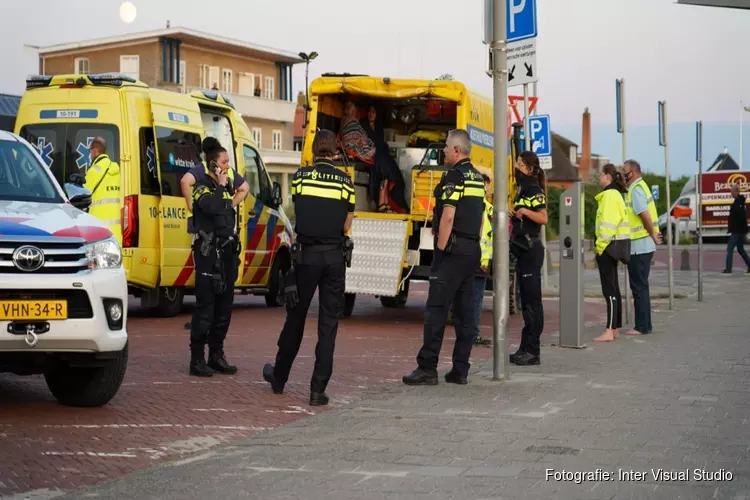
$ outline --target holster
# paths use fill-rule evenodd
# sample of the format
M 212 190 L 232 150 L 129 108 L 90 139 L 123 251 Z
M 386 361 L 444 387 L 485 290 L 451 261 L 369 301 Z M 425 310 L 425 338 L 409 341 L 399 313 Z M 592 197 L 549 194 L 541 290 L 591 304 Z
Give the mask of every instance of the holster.
M 354 244 L 352 240 L 347 236 L 342 243 L 342 252 L 344 256 L 347 268 L 351 268 L 353 252 Z
M 214 233 L 207 233 L 202 230 L 198 230 L 198 240 L 200 244 L 200 254 L 207 258 L 210 254 L 211 250 L 214 240 Z
M 297 241 L 295 241 L 291 246 L 290 252 L 292 260 L 294 264 L 299 265 L 303 263 L 303 249 L 302 244 Z
M 448 241 L 444 250 L 445 255 L 446 254 L 451 254 L 456 244 L 456 239 L 457 237 L 455 233 L 451 233 L 449 236 Z

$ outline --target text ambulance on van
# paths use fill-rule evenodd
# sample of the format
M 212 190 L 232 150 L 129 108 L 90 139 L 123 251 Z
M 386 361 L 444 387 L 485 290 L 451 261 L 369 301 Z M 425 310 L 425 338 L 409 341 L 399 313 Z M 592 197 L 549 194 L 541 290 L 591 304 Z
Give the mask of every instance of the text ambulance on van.
M 16 122 L 16 133 L 34 145 L 58 181 L 63 184 L 75 173 L 86 174 L 90 161 L 88 147 L 96 136 L 105 138 L 108 156 L 121 167 L 123 265 L 126 270 L 130 292 L 141 299 L 142 305 L 163 316 L 173 316 L 179 313 L 184 296 L 193 292 L 195 274 L 191 248 L 191 235 L 187 233 L 187 220 L 190 214 L 180 188 L 180 179 L 193 166 L 201 164 L 200 142 L 207 136 L 215 136 L 229 152 L 231 166 L 246 178 L 251 192 L 238 209 L 238 230 L 242 243 L 242 257 L 236 287 L 244 292 L 265 295 L 268 306 L 280 306 L 283 302 L 281 283 L 290 264 L 291 224 L 281 208 L 281 186 L 271 182 L 248 127 L 227 98 L 215 91 L 198 91 L 188 95 L 154 89 L 125 75 L 109 73 L 94 75 L 73 75 L 35 76 L 27 80 L 27 90 L 22 98 Z

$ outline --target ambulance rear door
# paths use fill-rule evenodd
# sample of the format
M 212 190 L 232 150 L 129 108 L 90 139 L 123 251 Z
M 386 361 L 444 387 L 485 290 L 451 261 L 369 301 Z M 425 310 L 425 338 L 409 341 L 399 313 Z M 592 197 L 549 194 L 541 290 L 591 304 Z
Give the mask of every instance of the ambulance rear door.
M 156 90 L 151 90 L 151 103 L 159 181 L 161 188 L 159 210 L 161 257 L 161 273 L 160 286 L 177 287 L 192 286 L 194 282 L 194 264 L 191 250 L 192 236 L 187 231 L 187 219 L 191 215 L 181 190 L 180 181 L 190 168 L 202 164 L 201 153 L 201 145 L 203 130 L 201 114 L 197 102 L 180 94 Z

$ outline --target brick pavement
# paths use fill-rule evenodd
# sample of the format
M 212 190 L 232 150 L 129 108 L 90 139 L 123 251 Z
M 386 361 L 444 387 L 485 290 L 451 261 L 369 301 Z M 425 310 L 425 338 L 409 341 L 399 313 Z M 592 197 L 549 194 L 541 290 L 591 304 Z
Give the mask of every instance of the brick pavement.
M 572 498 L 576 499 L 681 498 L 747 499 L 750 495 L 750 434 L 747 411 L 750 406 L 750 350 L 746 295 L 747 279 L 739 276 L 723 278 L 716 294 L 702 304 L 689 299 L 678 301 L 674 310 L 654 315 L 655 334 L 575 350 L 546 347 L 542 367 L 514 368 L 512 379 L 504 383 L 490 382 L 490 362 L 479 362 L 468 386 L 407 387 L 395 383 L 378 395 L 290 424 L 179 463 L 174 462 L 62 498 L 191 498 L 424 499 Z M 651 469 L 671 472 L 700 470 L 721 475 L 710 481 L 653 479 Z M 547 470 L 594 474 L 583 482 L 547 480 Z M 618 478 L 619 471 L 646 472 L 642 479 L 628 481 Z M 613 480 L 597 480 L 596 473 L 615 473 Z M 586 330 L 587 341 L 598 333 L 599 327 Z
M 316 309 L 314 304 L 307 335 L 284 397 L 273 397 L 259 374 L 264 362 L 272 361 L 278 332 L 283 322 L 282 310 L 266 308 L 258 298 L 239 297 L 227 343 L 228 358 L 240 368 L 238 376 L 198 379 L 187 377 L 188 335 L 183 326 L 190 316 L 167 319 L 139 318 L 137 309 L 132 310 L 130 325 L 130 361 L 124 384 L 115 399 L 105 408 L 77 409 L 59 406 L 49 393 L 41 377 L 0 376 L 0 496 L 35 491 L 40 498 L 121 475 L 171 459 L 205 451 L 217 445 L 231 443 L 322 411 L 307 406 L 309 378 L 313 361 Z M 400 382 L 400 377 L 412 368 L 421 340 L 422 306 L 426 297 L 424 286 L 415 286 L 408 307 L 402 310 L 384 310 L 376 299 L 359 298 L 353 317 L 343 321 L 339 333 L 334 375 L 329 388 L 333 408 L 350 404 Z M 557 301 L 545 302 L 548 326 L 545 338 L 548 342 L 557 330 Z M 491 300 L 488 296 L 482 322 L 486 337 L 491 335 Z M 454 335 L 449 326 L 442 360 L 449 365 Z M 588 321 L 601 322 L 602 307 L 592 303 L 587 309 Z M 510 322 L 511 342 L 518 342 L 521 318 L 513 315 Z M 473 359 L 490 359 L 491 349 L 475 348 Z

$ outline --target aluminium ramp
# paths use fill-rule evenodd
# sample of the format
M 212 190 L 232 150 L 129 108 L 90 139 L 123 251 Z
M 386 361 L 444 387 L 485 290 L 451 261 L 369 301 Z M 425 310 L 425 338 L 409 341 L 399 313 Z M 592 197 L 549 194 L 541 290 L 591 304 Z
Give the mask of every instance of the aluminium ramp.
M 370 217 L 356 216 L 352 222 L 351 235 L 354 245 L 351 267 L 347 269 L 346 282 L 346 293 L 392 297 L 397 295 L 400 286 L 411 221 L 402 216 L 396 217 L 378 214 Z

